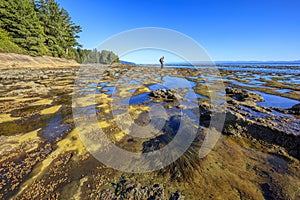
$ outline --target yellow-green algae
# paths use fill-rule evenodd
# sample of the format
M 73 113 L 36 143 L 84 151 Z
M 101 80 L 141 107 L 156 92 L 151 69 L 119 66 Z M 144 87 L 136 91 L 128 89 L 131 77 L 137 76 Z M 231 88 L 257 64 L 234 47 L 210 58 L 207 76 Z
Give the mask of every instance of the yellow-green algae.
M 40 100 L 39 100 L 30 104 L 31 106 L 44 105 L 51 105 L 53 101 L 54 100 L 48 99 L 42 99 Z
M 57 106 L 53 106 L 49 108 L 47 108 L 41 111 L 40 114 L 45 115 L 49 114 L 53 114 L 57 112 L 58 112 L 58 110 L 63 106 L 61 105 L 55 105 Z
M 115 134 L 114 135 L 114 136 L 116 140 L 116 141 L 120 141 L 126 134 L 123 132 L 121 131 Z
M 21 117 L 11 117 L 11 115 L 9 114 L 0 114 L 0 123 L 2 123 L 14 121 L 21 119 Z
M 83 97 L 78 97 L 74 99 L 74 106 L 84 107 L 93 105 L 97 104 L 106 103 L 110 102 L 110 100 L 107 94 L 100 93 L 102 94 L 90 94 L 86 95 Z
M 19 192 L 16 196 L 20 194 L 29 186 L 36 180 L 45 173 L 47 169 L 51 164 L 57 157 L 65 152 L 70 151 L 77 151 L 77 155 L 82 155 L 86 153 L 87 153 L 87 151 L 80 139 L 78 135 L 77 129 L 75 129 L 70 133 L 69 133 L 67 137 L 57 143 L 57 148 L 47 156 L 47 158 L 40 163 L 38 167 L 35 168 L 31 174 L 34 174 L 31 178 L 24 182 L 20 188 Z M 36 131 L 29 133 L 29 138 L 34 136 L 38 132 Z

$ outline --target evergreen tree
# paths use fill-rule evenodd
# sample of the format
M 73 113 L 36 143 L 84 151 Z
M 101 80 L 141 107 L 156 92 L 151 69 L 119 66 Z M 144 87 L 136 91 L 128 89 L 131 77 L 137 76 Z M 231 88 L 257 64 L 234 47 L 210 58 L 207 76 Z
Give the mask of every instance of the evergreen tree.
M 110 64 L 114 62 L 119 62 L 118 56 L 113 53 L 112 51 L 102 50 L 100 56 L 100 63 L 106 64 Z
M 88 56 L 90 55 L 91 51 L 91 50 L 84 49 L 78 48 L 77 49 L 77 56 L 76 58 L 77 62 L 82 63 L 88 63 Z
M 85 61 L 85 63 L 99 63 L 100 61 L 100 52 L 97 51 L 97 49 L 93 49 L 88 55 Z
M 0 0 L 0 52 L 10 52 L 23 53 L 33 55 L 50 55 L 56 57 L 61 57 L 74 59 L 80 63 L 84 62 L 89 63 L 100 63 L 109 64 L 113 62 L 119 61 L 117 55 L 110 51 L 104 50 L 100 52 L 96 49 L 90 50 L 80 48 L 81 46 L 77 41 L 82 28 L 73 22 L 68 12 L 62 8 L 53 0 Z
M 66 30 L 63 30 L 63 37 L 64 39 L 63 44 L 65 48 L 65 52 L 68 57 L 68 55 L 69 49 L 73 47 L 78 47 L 82 46 L 75 40 L 79 38 L 78 33 L 80 33 L 82 31 L 81 27 L 76 25 L 72 22 L 71 18 L 66 10 L 62 8 L 61 11 L 61 16 L 63 17 L 63 21 L 64 25 L 63 28 Z
M 23 49 L 28 53 L 34 55 L 42 55 L 47 54 L 47 49 L 44 44 L 45 36 L 42 28 L 34 8 L 34 4 L 29 0 L 17 0 L 19 1 L 11 0 L 2 0 L 0 3 L 0 27 L 8 32 L 13 42 Z
M 52 0 L 48 0 L 46 1 L 42 0 L 40 1 L 36 1 L 36 8 L 38 13 L 39 19 L 43 27 L 44 31 L 46 35 L 45 45 L 47 46 L 52 56 L 59 57 L 63 57 L 64 55 L 64 50 L 61 46 L 61 41 L 60 41 L 62 37 L 61 29 L 62 25 L 62 19 L 61 19 L 59 6 Z
M 105 50 L 102 50 L 101 52 L 100 59 L 100 63 L 104 63 L 102 64 L 108 63 L 108 54 L 109 52 Z
M 9 33 L 4 30 L 0 28 L 0 52 L 7 52 L 20 53 L 24 53 L 24 51 L 20 48 L 19 47 L 19 46 L 12 42 L 11 38 L 9 37 Z
M 58 3 L 53 0 L 37 0 L 35 2 L 38 15 L 45 32 L 46 36 L 46 45 L 49 49 L 52 55 L 53 56 L 71 58 L 69 54 L 69 49 L 81 45 L 75 40 L 80 37 L 78 35 L 81 31 L 81 27 L 76 25 L 72 22 L 71 17 L 65 9 L 61 9 Z
M 81 56 L 80 61 L 86 63 L 95 63 L 110 64 L 115 62 L 119 62 L 119 60 L 118 56 L 111 51 L 103 50 L 101 52 L 96 49 L 91 50 L 93 51 L 88 50 L 84 50 L 78 49 L 77 51 L 80 56 Z

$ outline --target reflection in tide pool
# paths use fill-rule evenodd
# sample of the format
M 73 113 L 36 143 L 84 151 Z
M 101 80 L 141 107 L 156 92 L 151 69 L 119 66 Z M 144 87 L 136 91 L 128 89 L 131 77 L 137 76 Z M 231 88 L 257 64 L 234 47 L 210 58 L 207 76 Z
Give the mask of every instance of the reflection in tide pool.
M 268 107 L 274 107 L 281 108 L 285 109 L 290 108 L 295 105 L 299 103 L 300 103 L 300 101 L 295 100 L 279 96 L 268 94 L 261 92 L 255 91 L 255 92 L 263 97 L 265 101 L 263 102 L 258 102 L 258 105 Z
M 196 86 L 196 83 L 195 83 L 184 78 L 173 77 L 169 76 L 165 76 L 163 79 L 163 84 L 166 88 L 170 89 L 175 88 L 190 88 Z

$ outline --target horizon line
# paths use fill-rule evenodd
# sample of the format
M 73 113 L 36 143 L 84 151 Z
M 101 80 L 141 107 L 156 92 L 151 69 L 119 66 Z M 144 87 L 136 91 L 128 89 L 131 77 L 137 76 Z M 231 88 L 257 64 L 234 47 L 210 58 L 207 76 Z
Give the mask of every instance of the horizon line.
M 231 60 L 220 60 L 218 61 L 200 61 L 182 62 L 169 62 L 165 63 L 165 65 L 172 64 L 179 64 L 196 63 L 300 63 L 300 60 L 264 60 L 266 61 L 260 60 L 235 60 L 237 61 Z M 132 61 L 120 60 L 121 62 L 125 62 L 137 64 L 139 65 L 144 64 L 148 64 L 152 65 L 155 64 L 159 64 L 157 63 L 137 63 Z

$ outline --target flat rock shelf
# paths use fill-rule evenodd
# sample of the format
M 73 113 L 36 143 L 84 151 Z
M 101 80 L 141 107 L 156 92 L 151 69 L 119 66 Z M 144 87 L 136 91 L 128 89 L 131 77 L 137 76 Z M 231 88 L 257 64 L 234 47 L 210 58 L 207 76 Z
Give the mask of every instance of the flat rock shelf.
M 24 68 L 0 70 L 0 199 L 148 199 L 300 199 L 300 176 L 299 172 L 300 148 L 299 83 L 299 75 L 295 74 L 287 75 L 282 67 L 271 75 L 268 70 L 252 71 L 247 68 L 220 68 L 220 77 L 214 77 L 214 70 L 208 67 L 190 68 L 164 68 L 123 65 L 100 65 L 98 71 L 79 78 L 78 74 L 82 69 L 74 67 L 52 69 L 46 68 L 32 69 Z M 81 140 L 80 131 L 74 124 L 75 119 L 84 122 L 88 117 L 96 116 L 96 124 L 113 144 L 129 152 L 143 153 L 155 151 L 163 148 L 171 142 L 176 135 L 182 120 L 186 120 L 198 113 L 199 117 L 196 122 L 197 133 L 195 139 L 183 155 L 165 168 L 147 173 L 126 173 L 106 166 L 93 157 Z M 204 158 L 200 159 L 198 154 L 213 116 L 220 116 L 225 113 L 225 121 L 221 136 L 211 152 Z M 132 122 L 142 128 L 152 123 L 151 112 L 158 117 L 156 122 L 165 121 L 160 128 L 154 126 L 152 135 L 148 137 L 136 137 L 126 131 Z M 164 115 L 151 111 L 151 107 L 156 105 L 164 109 Z M 79 87 L 81 92 L 74 104 L 74 89 Z M 224 85 L 224 89 L 215 87 L 214 81 L 221 81 Z M 93 132 L 91 124 L 87 124 L 85 129 Z M 124 122 L 124 127 L 118 125 L 117 120 Z M 73 114 L 74 105 L 79 114 Z M 184 131 L 188 132 L 190 127 L 185 127 Z M 139 132 L 139 128 L 130 130 Z M 97 145 L 90 147 L 97 149 Z

